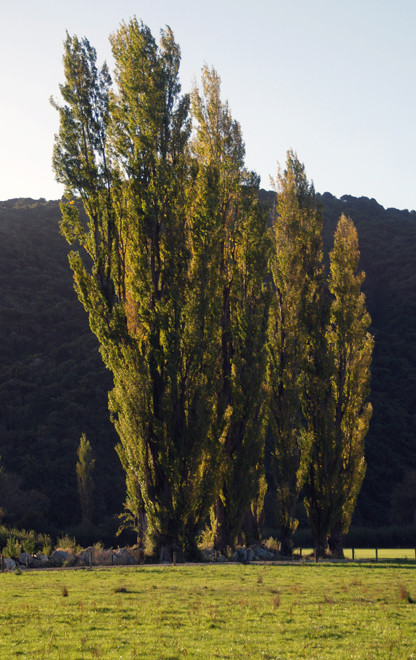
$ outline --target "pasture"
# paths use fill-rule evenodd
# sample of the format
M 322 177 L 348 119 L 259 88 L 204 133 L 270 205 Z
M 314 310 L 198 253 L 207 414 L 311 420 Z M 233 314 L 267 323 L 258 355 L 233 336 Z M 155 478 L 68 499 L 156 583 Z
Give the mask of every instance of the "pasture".
M 0 574 L 0 658 L 54 659 L 131 658 L 172 660 L 186 658 L 350 658 L 416 658 L 416 562 L 391 563 L 305 563 L 282 565 L 155 565 L 69 570 L 50 570 Z

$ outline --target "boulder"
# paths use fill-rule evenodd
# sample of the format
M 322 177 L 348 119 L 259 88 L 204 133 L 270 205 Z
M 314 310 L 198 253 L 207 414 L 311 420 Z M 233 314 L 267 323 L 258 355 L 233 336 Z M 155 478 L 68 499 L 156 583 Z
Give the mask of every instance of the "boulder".
M 125 548 L 119 548 L 113 551 L 113 563 L 120 565 L 132 565 L 138 563 L 134 556 L 129 549 Z
M 212 562 L 216 560 L 216 554 L 214 550 L 209 548 L 204 548 L 202 551 L 202 557 L 204 562 Z
M 31 562 L 30 566 L 34 568 L 45 568 L 51 566 L 49 559 L 46 555 L 40 553 L 33 556 Z
M 30 567 L 32 566 L 32 555 L 26 552 L 21 552 L 18 558 L 18 562 L 21 566 Z
M 265 548 L 259 547 L 260 548 L 256 548 L 255 553 L 257 558 L 260 560 L 264 561 L 269 559 L 269 554 L 267 550 Z
M 83 566 L 89 566 L 89 565 L 94 563 L 94 549 L 91 545 L 84 550 L 79 555 L 77 560 L 77 564 Z
M 49 560 L 52 566 L 58 566 L 56 567 L 65 566 L 73 566 L 76 561 L 76 557 L 71 553 L 66 551 L 60 550 L 55 550 L 50 556 Z
M 237 560 L 241 562 L 246 562 L 248 559 L 247 554 L 247 550 L 243 547 L 242 547 L 237 550 L 237 555 L 238 559 Z
M 92 561 L 93 565 L 102 565 L 107 566 L 113 564 L 113 549 L 95 549 L 94 547 L 92 555 Z
M 144 550 L 143 548 L 130 548 L 129 550 L 130 554 L 134 557 L 135 561 L 139 564 L 144 563 L 145 559 L 145 555 Z
M 14 559 L 8 557 L 4 557 L 3 555 L 3 566 L 4 570 L 14 570 L 16 567 L 16 563 Z

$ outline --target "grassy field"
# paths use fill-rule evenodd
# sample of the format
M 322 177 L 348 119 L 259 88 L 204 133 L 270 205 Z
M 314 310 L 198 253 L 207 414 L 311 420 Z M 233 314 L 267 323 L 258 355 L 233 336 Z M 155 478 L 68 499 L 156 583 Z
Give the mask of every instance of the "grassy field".
M 415 549 L 397 549 L 395 548 L 391 549 L 379 548 L 377 551 L 379 561 L 395 560 L 415 560 Z M 376 552 L 375 548 L 354 548 L 354 560 L 365 560 L 376 561 Z M 352 548 L 344 548 L 344 554 L 346 559 L 352 559 Z M 302 552 L 305 557 L 313 553 L 311 548 L 307 549 L 303 549 Z M 296 553 L 299 553 L 299 549 L 295 549 Z
M 377 563 L 348 564 L 306 563 L 294 565 L 191 565 L 99 568 L 90 570 L 32 571 L 0 574 L 0 658 L 54 659 L 121 658 L 167 659 L 184 658 L 351 658 L 416 658 L 416 565 L 414 561 L 399 564 Z

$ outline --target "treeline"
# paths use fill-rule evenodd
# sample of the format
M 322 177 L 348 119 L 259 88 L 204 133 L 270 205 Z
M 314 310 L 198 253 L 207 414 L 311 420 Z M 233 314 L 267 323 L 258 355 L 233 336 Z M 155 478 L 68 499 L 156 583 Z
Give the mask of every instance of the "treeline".
M 110 37 L 115 64 L 115 85 L 105 64 L 98 70 L 95 51 L 86 39 L 67 36 L 64 49 L 65 82 L 60 88 L 63 104 L 52 102 L 60 116 L 60 129 L 55 141 L 53 163 L 57 179 L 65 185 L 66 200 L 62 205 L 61 232 L 75 249 L 68 254 L 77 293 L 100 345 L 100 353 L 114 380 L 108 404 L 120 441 L 116 448 L 126 476 L 125 520 L 136 529 L 140 540 L 163 560 L 170 560 L 175 550 L 194 557 L 198 536 L 209 518 L 214 547 L 224 553 L 243 533 L 243 519 L 251 514 L 255 528 L 268 485 L 276 494 L 276 511 L 282 552 L 290 554 L 297 523 L 296 504 L 302 490 L 317 554 L 324 554 L 328 541 L 332 551 L 342 552 L 342 535 L 347 532 L 365 473 L 364 442 L 372 412 L 368 399 L 373 340 L 368 331 L 370 321 L 361 287 L 365 275 L 360 271 L 357 232 L 351 220 L 342 214 L 336 228 L 328 275 L 323 262 L 322 220 L 314 189 L 295 153 L 289 151 L 284 172 L 278 176 L 277 216 L 269 232 L 258 195 L 259 178 L 244 167 L 244 146 L 240 127 L 221 98 L 219 74 L 205 65 L 200 88 L 195 87 L 191 95 L 181 95 L 179 80 L 180 51 L 169 28 L 163 31 L 158 46 L 147 27 L 133 19 Z M 264 449 L 267 428 L 271 444 L 272 484 L 265 484 Z M 79 199 L 87 218 L 86 224 L 76 205 Z
M 355 228 L 345 214 L 350 199 L 339 201 L 324 195 L 326 229 L 323 233 L 319 202 L 295 154 L 289 153 L 285 171 L 280 175 L 277 208 L 272 194 L 263 205 L 256 177 L 244 169 L 244 149 L 240 129 L 220 97 L 218 74 L 205 67 L 201 89 L 191 95 L 194 131 L 191 138 L 188 96 L 181 97 L 177 79 L 180 52 L 168 30 L 158 48 L 146 27 L 132 21 L 113 36 L 117 88 L 110 107 L 107 96 L 111 83 L 107 69 L 96 70 L 95 53 L 86 40 L 67 38 L 65 56 L 66 82 L 62 87 L 61 130 L 55 149 L 55 168 L 70 194 L 63 206 L 62 232 L 82 248 L 70 256 L 78 295 L 89 314 L 90 326 L 99 339 L 101 354 L 114 379 L 110 407 L 120 440 L 117 450 L 126 476 L 125 519 L 167 559 L 176 546 L 192 553 L 196 536 L 211 517 L 211 533 L 219 550 L 233 544 L 248 516 L 256 527 L 267 485 L 276 497 L 270 515 L 288 552 L 303 498 L 318 546 L 322 549 L 330 533 L 335 546 L 348 526 L 364 473 L 363 442 L 371 411 L 366 403 L 372 339 L 367 332 L 369 320 L 360 290 L 362 282 Z M 11 413 L 5 425 L 1 451 L 6 471 L 2 478 L 6 516 L 39 516 L 38 527 L 48 504 L 58 526 L 66 508 L 74 523 L 81 516 L 76 502 L 76 447 L 83 431 L 100 451 L 95 468 L 96 521 L 121 508 L 121 475 L 107 448 L 115 442 L 111 430 L 98 439 L 95 421 L 75 386 L 78 405 L 86 411 L 83 419 L 73 407 L 64 431 L 72 450 L 70 465 L 52 474 L 59 457 L 71 454 L 39 425 L 23 456 L 8 433 L 25 425 L 25 381 L 16 382 L 23 400 L 13 402 L 13 377 L 10 387 L 3 389 Z M 91 389 L 91 380 L 104 369 L 93 361 L 93 341 L 86 363 L 76 366 L 73 375 L 86 385 L 86 401 L 112 387 L 108 372 Z M 39 407 L 40 418 L 47 416 L 52 435 L 68 399 L 67 390 L 59 400 L 46 395 Z M 45 500 L 38 486 L 42 472 L 54 494 L 67 483 L 72 502 Z M 39 384 L 48 333 L 38 336 L 37 351 L 29 362 Z M 31 482 L 22 468 L 31 451 L 40 464 Z M 63 313 L 53 305 L 45 311 L 47 324 L 62 324 Z M 71 387 L 68 374 L 74 352 L 63 353 L 61 379 Z M 13 352 L 23 358 L 15 339 L 5 335 Z M 270 230 L 266 232 L 266 215 L 278 214 Z M 268 485 L 263 477 L 265 431 Z M 23 478 L 13 494 L 12 471 Z M 330 251 L 330 269 L 323 255 L 322 239 Z M 378 510 L 370 504 L 369 520 L 376 521 Z M 80 197 L 89 220 L 77 212 Z M 15 310 L 11 295 L 8 303 L 11 316 Z M 40 271 L 50 256 L 38 260 Z M 396 499 L 396 514 L 400 507 L 400 487 Z M 140 60 L 140 72 L 130 64 Z M 12 505 L 21 498 L 20 511 Z

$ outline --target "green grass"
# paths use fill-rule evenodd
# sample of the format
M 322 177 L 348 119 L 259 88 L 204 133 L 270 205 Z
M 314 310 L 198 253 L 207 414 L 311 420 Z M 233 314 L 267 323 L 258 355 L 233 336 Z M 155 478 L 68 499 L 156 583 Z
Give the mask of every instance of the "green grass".
M 382 548 L 378 548 L 378 561 L 399 560 L 415 560 L 415 549 L 398 549 L 394 548 L 390 549 Z M 354 560 L 367 560 L 376 561 L 376 552 L 375 548 L 354 548 Z M 352 559 L 352 548 L 344 548 L 344 554 L 346 559 Z M 310 547 L 309 549 L 302 549 L 302 553 L 305 557 L 313 553 L 313 551 Z M 295 548 L 295 553 L 299 554 L 299 548 Z
M 416 562 L 402 564 L 351 564 L 307 563 L 294 565 L 219 565 L 119 567 L 88 570 L 34 571 L 0 574 L 0 658 L 54 659 L 125 658 L 158 659 L 207 658 L 363 658 L 416 658 L 416 566 Z
M 378 561 L 389 560 L 415 560 L 415 549 L 392 549 L 378 548 Z M 374 549 L 354 548 L 354 556 L 355 560 L 370 559 L 375 561 L 376 555 L 376 550 Z M 351 559 L 352 557 L 352 549 L 345 549 L 344 551 L 345 557 Z

